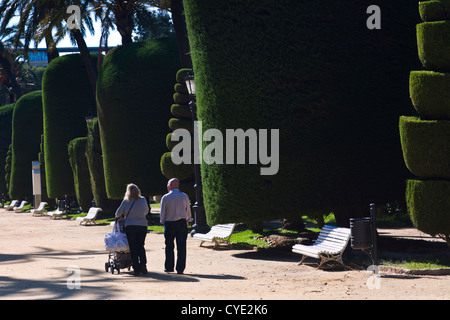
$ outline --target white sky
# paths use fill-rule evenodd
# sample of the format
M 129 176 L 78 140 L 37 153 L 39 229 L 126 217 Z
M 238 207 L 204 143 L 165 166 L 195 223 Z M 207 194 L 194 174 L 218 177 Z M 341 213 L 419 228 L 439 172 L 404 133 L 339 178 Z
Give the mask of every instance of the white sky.
M 88 47 L 98 47 L 100 39 L 101 33 L 101 28 L 100 21 L 96 21 L 98 22 L 94 22 L 94 27 L 96 31 L 94 35 L 91 35 L 89 31 L 86 32 L 85 40 Z M 119 32 L 116 30 L 111 30 L 108 40 L 108 47 L 114 47 L 121 44 L 122 41 Z M 69 36 L 66 36 L 64 39 L 57 43 L 57 47 L 72 47 L 74 46 L 70 40 Z M 40 48 L 46 48 L 45 41 L 43 41 L 37 46 Z M 33 43 L 30 47 L 34 47 Z

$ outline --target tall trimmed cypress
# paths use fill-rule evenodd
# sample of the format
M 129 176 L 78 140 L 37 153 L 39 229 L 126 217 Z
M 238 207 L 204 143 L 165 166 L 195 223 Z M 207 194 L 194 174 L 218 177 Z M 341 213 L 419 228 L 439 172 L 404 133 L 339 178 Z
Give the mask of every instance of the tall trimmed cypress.
M 406 196 L 408 212 L 415 227 L 428 234 L 442 237 L 450 247 L 450 199 L 449 195 L 450 185 L 450 105 L 448 101 L 448 95 L 450 91 L 450 66 L 449 62 L 450 54 L 450 1 L 424 1 L 419 4 L 420 16 L 424 22 L 416 25 L 417 35 L 418 54 L 423 66 L 428 70 L 412 71 L 410 75 L 410 96 L 415 109 L 420 117 L 400 117 L 399 125 L 402 148 L 405 163 L 407 167 L 416 178 L 408 180 L 406 186 Z
M 106 190 L 109 199 L 122 199 L 127 183 L 134 183 L 138 185 L 145 196 L 164 194 L 167 180 L 161 173 L 160 166 L 161 155 L 166 151 L 165 138 L 170 113 L 167 106 L 171 104 L 173 89 L 173 76 L 179 68 L 178 50 L 174 39 L 158 39 L 124 45 L 111 50 L 105 57 L 99 72 L 97 87 L 98 115 L 100 127 Z
M 75 195 L 73 176 L 67 152 L 67 144 L 74 138 L 86 136 L 87 132 L 85 117 L 90 110 L 96 110 L 96 102 L 92 93 L 84 64 L 79 54 L 60 56 L 50 62 L 44 73 L 43 80 L 43 112 L 44 134 L 44 154 L 46 166 L 46 178 L 48 197 L 55 198 Z M 96 61 L 96 55 L 92 55 L 92 59 Z
M 43 131 L 42 116 L 42 91 L 35 91 L 24 95 L 17 101 L 14 108 L 12 124 L 12 147 L 11 170 L 9 189 L 10 197 L 16 199 L 23 199 L 31 202 L 33 198 L 32 181 L 32 173 L 31 166 L 32 162 L 37 160 L 40 149 L 41 136 Z
M 405 197 L 400 191 L 408 172 L 404 167 L 398 139 L 393 138 L 398 134 L 398 117 L 409 109 L 407 87 L 401 82 L 417 62 L 417 57 L 411 53 L 414 47 L 414 31 L 407 28 L 418 19 L 416 3 L 410 0 L 381 1 L 383 19 L 381 30 L 367 30 L 366 25 L 368 3 L 358 0 L 350 0 L 343 4 L 337 1 L 273 0 L 227 0 L 221 1 L 199 0 L 185 0 L 184 5 L 197 93 L 198 118 L 202 121 L 204 131 L 211 128 L 220 130 L 225 137 L 225 129 L 279 129 L 279 170 L 276 175 L 260 176 L 261 163 L 248 165 L 248 145 L 246 157 L 247 164 L 202 164 L 202 181 L 205 207 L 209 224 L 232 222 L 249 222 L 301 216 L 313 212 L 329 213 L 334 212 L 340 225 L 348 225 L 348 217 L 367 215 L 370 202 L 384 203 L 396 199 L 401 200 Z M 203 142 L 203 151 L 209 143 Z
M 100 141 L 100 136 L 98 119 L 96 118 L 88 124 L 88 132 L 86 148 L 86 156 L 89 169 L 92 192 L 97 207 L 102 208 L 102 212 L 107 213 L 115 212 L 120 204 L 121 200 L 116 200 L 108 199 L 106 192 L 105 183 L 102 155 L 102 149 Z
M 173 95 L 174 103 L 170 109 L 173 116 L 169 121 L 169 127 L 174 130 L 181 128 L 185 128 L 190 131 L 192 140 L 192 114 L 189 105 L 189 95 L 184 80 L 187 72 L 192 70 L 190 69 L 182 69 L 177 72 L 176 79 L 177 81 L 174 87 L 175 92 Z M 180 190 L 186 193 L 193 200 L 195 195 L 193 187 L 195 183 L 194 178 L 194 168 L 193 164 L 185 164 L 175 165 L 172 160 L 171 155 L 172 148 L 179 142 L 175 141 L 172 141 L 172 133 L 169 133 L 166 137 L 166 145 L 169 150 L 169 152 L 164 153 L 161 158 L 161 172 L 167 179 L 176 178 L 180 179 Z
M 11 142 L 12 128 L 12 119 L 14 104 L 9 104 L 0 107 L 0 194 L 5 194 L 5 195 L 9 192 L 9 188 L 6 187 L 6 182 L 5 178 L 6 174 L 5 168 L 7 155 Z M 9 174 L 8 176 L 8 182 L 9 180 Z

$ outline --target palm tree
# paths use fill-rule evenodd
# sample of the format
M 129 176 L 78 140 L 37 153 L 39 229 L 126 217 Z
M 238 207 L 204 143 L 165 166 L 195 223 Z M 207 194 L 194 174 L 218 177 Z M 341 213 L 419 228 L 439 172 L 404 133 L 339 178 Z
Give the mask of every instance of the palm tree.
M 187 35 L 187 31 L 186 24 L 184 16 L 184 11 L 183 4 L 182 0 L 150 0 L 149 3 L 151 5 L 171 12 L 174 30 L 178 46 L 181 65 L 182 68 L 192 68 L 192 63 L 190 55 L 190 50 L 189 41 Z
M 22 40 L 24 41 L 23 48 L 25 54 L 27 54 L 29 49 L 30 44 L 34 37 L 40 21 L 44 19 L 47 14 L 55 5 L 55 1 L 48 1 L 44 4 L 37 0 L 3 0 L 0 6 L 0 33 L 3 33 L 8 27 L 12 21 L 12 18 L 20 13 L 20 17 L 18 23 L 14 27 L 14 39 L 13 43 L 16 48 Z M 48 62 L 59 56 L 53 36 L 50 33 L 45 35 L 45 39 L 47 50 L 47 54 Z M 35 41 L 35 47 L 39 44 Z
M 3 40 L 0 37 L 0 73 L 2 80 L 2 85 L 8 89 L 9 93 L 9 104 L 14 102 L 22 96 L 22 90 L 20 86 L 17 82 L 16 77 L 17 77 L 15 64 L 14 51 L 10 45 L 11 39 Z M 12 30 L 5 30 L 8 32 L 2 36 L 10 34 Z
M 73 0 L 33 0 L 38 1 L 43 5 L 49 5 L 50 9 L 42 20 L 40 20 L 35 34 L 35 41 L 39 42 L 47 37 L 52 35 L 53 29 L 57 30 L 55 34 L 56 42 L 63 38 L 68 34 L 73 42 L 77 44 L 78 48 L 86 69 L 89 78 L 91 89 L 95 97 L 98 72 L 97 68 L 92 59 L 84 38 L 87 29 L 92 35 L 94 31 L 93 23 L 90 10 L 89 10 L 91 1 Z M 71 5 L 77 5 L 80 9 L 81 15 L 80 28 L 69 29 L 66 23 L 66 19 L 70 16 L 65 10 Z
M 149 23 L 153 19 L 153 15 L 149 10 L 149 0 L 97 0 L 95 1 L 91 1 L 93 8 L 96 13 L 96 19 L 100 19 L 102 23 L 102 29 L 105 34 L 108 34 L 110 28 L 116 27 L 122 38 L 122 44 L 132 43 L 132 33 L 136 25 L 144 25 Z

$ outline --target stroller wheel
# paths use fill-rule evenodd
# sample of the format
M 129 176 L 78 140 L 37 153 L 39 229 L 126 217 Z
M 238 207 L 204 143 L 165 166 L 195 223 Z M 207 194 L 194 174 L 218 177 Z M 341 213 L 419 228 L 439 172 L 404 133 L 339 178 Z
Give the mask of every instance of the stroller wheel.
M 105 271 L 108 272 L 109 271 L 110 263 L 109 262 L 105 262 Z

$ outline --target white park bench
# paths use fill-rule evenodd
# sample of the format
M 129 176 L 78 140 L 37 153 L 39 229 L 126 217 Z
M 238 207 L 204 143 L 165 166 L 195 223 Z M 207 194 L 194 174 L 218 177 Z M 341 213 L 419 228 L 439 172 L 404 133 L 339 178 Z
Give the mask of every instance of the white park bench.
M 17 213 L 24 212 L 24 206 L 29 202 L 25 201 L 22 201 L 20 205 L 21 206 L 15 207 L 12 209 Z
M 57 220 L 55 219 L 59 218 L 57 219 L 62 218 L 63 215 L 66 214 L 65 210 L 60 210 L 58 207 L 58 209 L 54 211 L 49 212 L 48 211 L 46 215 L 50 217 L 50 219 Z
M 317 239 L 314 244 L 308 246 L 308 245 L 297 244 L 292 247 L 292 252 L 304 255 L 303 256 L 299 264 L 300 265 L 306 257 L 320 258 L 321 260 L 318 266 L 318 269 L 325 263 L 329 261 L 335 261 L 345 266 L 342 259 L 342 255 L 346 248 L 351 236 L 351 230 L 347 228 L 325 225 L 322 229 Z
M 208 233 L 204 234 L 199 233 L 195 233 L 193 236 L 194 239 L 201 240 L 200 247 L 205 242 L 214 242 L 214 246 L 217 247 L 221 241 L 228 243 L 233 232 L 235 225 L 235 223 L 231 223 L 227 224 L 219 224 L 212 227 Z
M 19 201 L 20 200 L 12 200 L 10 204 L 9 205 L 5 205 L 4 208 L 5 209 L 8 211 L 12 211 L 15 206 Z
M 33 209 L 30 211 L 32 214 L 32 216 L 40 216 L 44 215 L 45 211 L 44 210 L 45 206 L 49 203 L 45 202 L 41 202 L 38 208 L 37 209 Z
M 81 226 L 84 221 L 85 225 L 92 224 L 96 224 L 96 222 L 95 221 L 99 211 L 103 210 L 102 209 L 97 207 L 91 207 L 85 217 L 78 217 L 77 216 L 76 221 L 80 221 L 80 224 Z

